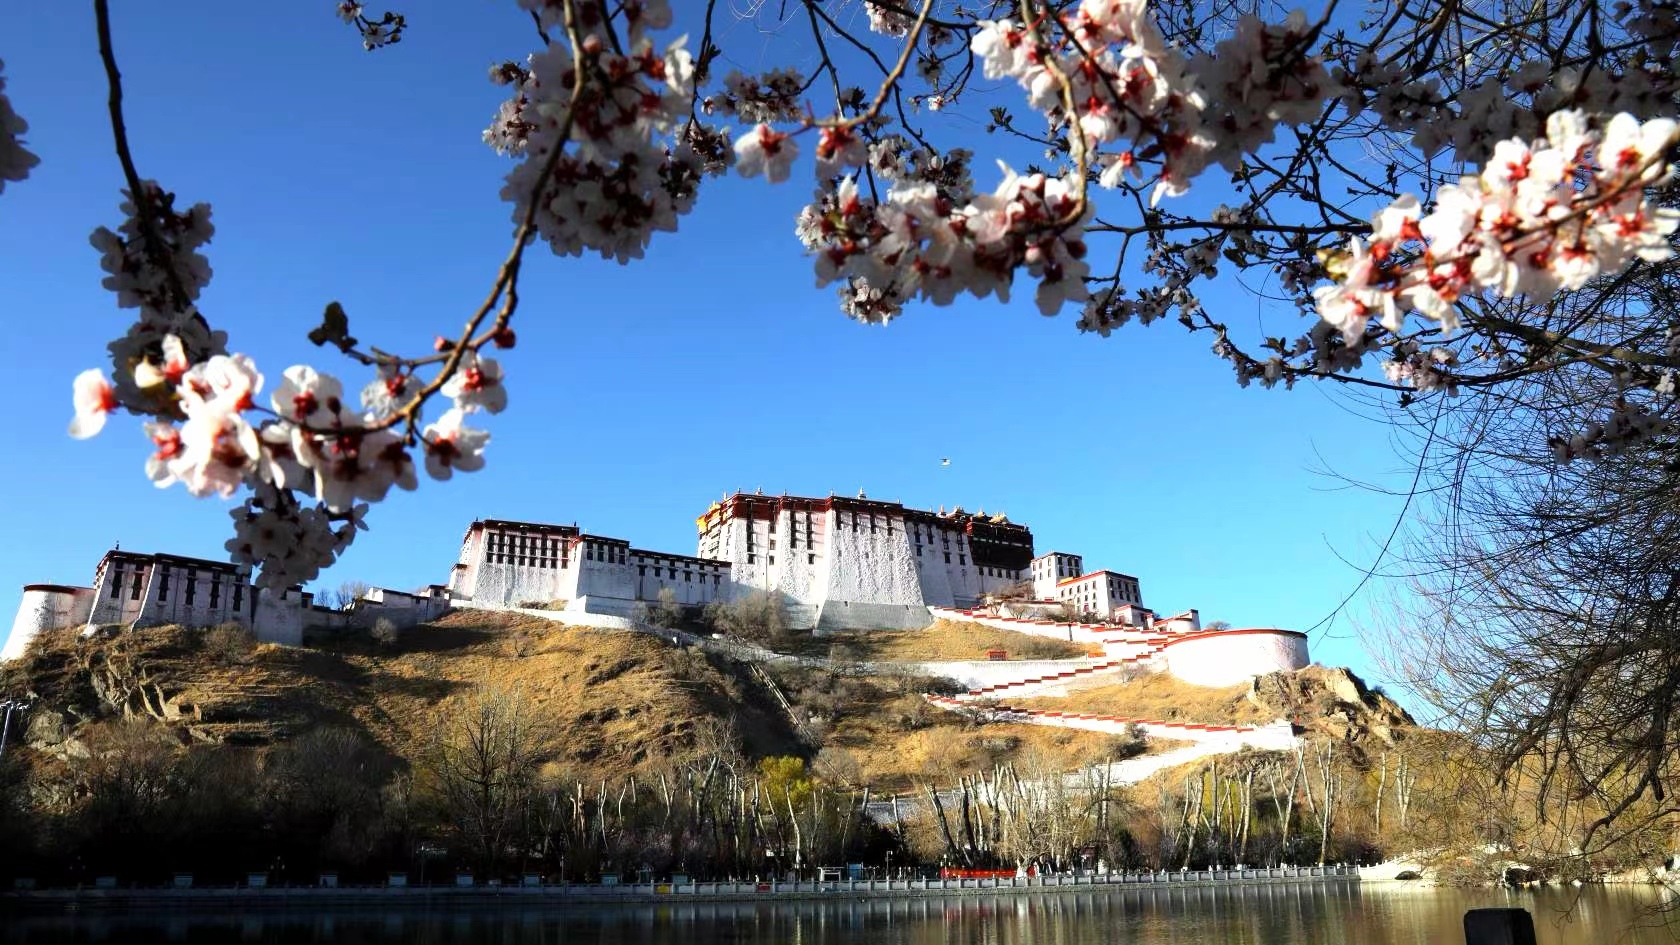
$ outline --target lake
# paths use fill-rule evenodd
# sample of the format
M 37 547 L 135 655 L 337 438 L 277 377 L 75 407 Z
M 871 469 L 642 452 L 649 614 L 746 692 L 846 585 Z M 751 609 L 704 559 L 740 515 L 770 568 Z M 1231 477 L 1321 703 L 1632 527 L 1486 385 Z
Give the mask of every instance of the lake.
M 0 945 L 68 945 L 74 943 L 226 945 L 411 945 L 758 945 L 1108 945 L 1330 945 L 1460 945 L 1463 912 L 1471 907 L 1514 906 L 1530 909 L 1542 944 L 1646 945 L 1680 942 L 1680 914 L 1670 919 L 1661 909 L 1680 901 L 1653 887 L 1586 887 L 1526 891 L 1426 889 L 1399 884 L 1276 885 L 1212 888 L 1146 889 L 1090 893 L 1057 893 L 991 898 L 553 907 L 519 904 L 322 910 L 278 909 L 227 914 L 207 910 L 0 916 Z

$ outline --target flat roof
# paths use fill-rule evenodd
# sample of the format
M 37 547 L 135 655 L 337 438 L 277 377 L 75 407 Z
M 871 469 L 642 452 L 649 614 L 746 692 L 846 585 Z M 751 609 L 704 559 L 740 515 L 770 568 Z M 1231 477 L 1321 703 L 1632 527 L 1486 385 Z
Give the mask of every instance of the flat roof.
M 1105 569 L 1091 571 L 1079 576 L 1065 579 L 1058 582 L 1056 586 L 1060 586 L 1090 579 L 1103 575 L 1107 575 L 1125 578 L 1132 580 L 1139 580 L 1134 576 L 1125 574 Z

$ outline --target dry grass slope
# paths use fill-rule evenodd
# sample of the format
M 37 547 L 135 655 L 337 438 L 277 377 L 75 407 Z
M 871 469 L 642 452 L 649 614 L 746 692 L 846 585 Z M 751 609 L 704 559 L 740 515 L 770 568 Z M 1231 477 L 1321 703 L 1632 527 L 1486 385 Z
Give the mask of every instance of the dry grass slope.
M 1013 631 L 990 628 L 976 623 L 941 620 L 923 630 L 891 631 L 880 630 L 837 633 L 813 639 L 809 647 L 849 659 L 898 662 L 929 661 L 985 660 L 988 650 L 1005 650 L 1010 659 L 1069 659 L 1087 657 L 1086 648 L 1079 644 Z
M 1039 697 L 1008 700 L 1011 705 L 1054 711 L 1073 711 L 1174 722 L 1209 724 L 1242 724 L 1270 722 L 1280 717 L 1278 712 L 1265 710 L 1247 698 L 1250 688 L 1247 684 L 1217 688 L 1192 685 L 1164 673 L 1146 675 L 1118 684 L 1084 689 L 1066 697 Z
M 605 778 L 638 771 L 691 749 L 694 723 L 711 716 L 731 720 L 750 754 L 782 754 L 798 750 L 786 719 L 730 666 L 638 634 L 591 631 L 518 616 L 458 613 L 407 633 L 390 649 L 356 642 L 321 648 L 259 647 L 232 661 L 199 646 L 202 634 L 171 628 L 150 628 L 82 642 L 73 633 L 47 635 L 29 658 L 7 672 L 23 675 L 13 686 L 42 694 L 44 702 L 73 719 L 128 714 L 149 714 L 200 740 L 260 744 L 284 739 L 314 726 L 341 725 L 365 729 L 396 755 L 410 758 L 433 732 L 440 717 L 477 686 L 520 690 L 543 715 L 539 722 L 558 735 L 558 762 Z

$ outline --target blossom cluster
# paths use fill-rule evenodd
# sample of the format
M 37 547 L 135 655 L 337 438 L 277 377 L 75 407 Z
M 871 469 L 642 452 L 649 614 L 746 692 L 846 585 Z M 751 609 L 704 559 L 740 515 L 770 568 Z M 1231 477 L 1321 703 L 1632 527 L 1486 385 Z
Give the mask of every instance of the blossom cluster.
M 1482 292 L 1544 300 L 1562 290 L 1577 289 L 1599 275 L 1617 273 L 1637 258 L 1657 262 L 1671 256 L 1669 237 L 1680 223 L 1680 212 L 1652 204 L 1644 189 L 1671 177 L 1666 154 L 1675 141 L 1678 124 L 1670 119 L 1639 120 L 1625 113 L 1614 116 L 1601 131 L 1592 129 L 1581 111 L 1553 112 L 1542 140 L 1507 139 L 1497 143 L 1483 171 L 1442 188 L 1427 215 L 1413 195 L 1400 198 L 1374 215 L 1370 238 L 1354 237 L 1329 266 L 1337 281 L 1313 291 L 1319 315 L 1349 340 L 1363 336 L 1373 318 L 1391 333 L 1400 333 L 1407 314 L 1414 311 L 1438 323 L 1448 335 L 1460 328 L 1456 302 L 1461 296 Z
M 1639 67 L 1615 71 L 1595 62 L 1588 67 L 1556 64 L 1549 59 L 1532 59 L 1501 76 L 1491 76 L 1451 97 L 1442 91 L 1438 78 L 1414 78 L 1402 63 L 1385 60 L 1366 50 L 1352 63 L 1337 70 L 1338 80 L 1345 84 L 1355 108 L 1370 109 L 1388 130 L 1412 134 L 1411 144 L 1427 157 L 1449 147 L 1458 159 L 1475 165 L 1487 161 L 1495 143 L 1508 138 L 1532 139 L 1544 135 L 1546 118 L 1556 111 L 1573 110 L 1596 115 L 1626 113 L 1640 119 L 1671 113 L 1680 78 L 1660 60 L 1649 60 Z
M 4 63 L 0 60 L 0 193 L 4 193 L 7 181 L 20 181 L 26 178 L 29 172 L 40 160 L 23 146 L 22 135 L 28 131 L 28 123 L 15 112 L 5 92 Z
M 236 536 L 228 545 L 237 562 L 262 567 L 261 584 L 280 588 L 315 577 L 353 537 L 369 502 L 382 500 L 393 486 L 410 491 L 418 486 L 411 447 L 420 447 L 428 474 L 439 480 L 482 467 L 488 434 L 465 425 L 470 413 L 498 413 L 507 403 L 500 365 L 469 350 L 440 390 L 454 405 L 415 436 L 398 430 L 392 414 L 411 407 L 419 382 L 397 362 L 386 362 L 360 395 L 361 410 L 351 405 L 338 378 L 301 365 L 289 368 L 263 405 L 265 379 L 249 356 L 227 353 L 224 334 L 212 330 L 193 304 L 210 279 L 210 267 L 199 249 L 211 239 L 210 210 L 202 203 L 177 213 L 172 195 L 150 181 L 122 205 L 127 218 L 117 230 L 97 229 L 90 242 L 103 253 L 106 287 L 115 293 L 119 306 L 139 310 L 125 334 L 111 343 L 112 378 L 95 368 L 83 372 L 74 380 L 71 436 L 85 439 L 99 433 L 112 413 L 122 409 L 147 418 L 143 429 L 153 449 L 145 464 L 147 476 L 160 488 L 178 484 L 195 497 L 231 497 L 245 489 L 251 496 L 235 514 Z
M 1038 173 L 1020 175 L 1004 165 L 1003 178 L 995 190 L 958 206 L 932 182 L 908 178 L 895 182 L 880 203 L 860 193 L 856 177 L 848 175 L 832 192 L 824 191 L 801 213 L 796 232 L 814 256 L 818 286 L 846 278 L 858 314 L 868 321 L 884 321 L 896 315 L 905 301 L 916 297 L 947 305 L 961 292 L 1007 300 L 1017 270 L 1023 269 L 1038 281 L 1036 299 L 1042 312 L 1054 315 L 1066 300 L 1086 298 L 1083 229 L 1091 210 L 1079 197 L 1076 183 Z
M 377 20 L 366 15 L 363 4 L 357 0 L 342 0 L 337 5 L 336 12 L 341 21 L 356 28 L 362 37 L 364 49 L 371 51 L 400 42 L 406 25 L 405 16 L 387 11 Z
M 1165 40 L 1145 0 L 1083 0 L 1055 20 L 1030 26 L 1008 20 L 982 21 L 970 47 L 983 61 L 986 78 L 1014 78 L 1026 91 L 1029 104 L 1078 137 L 1074 152 L 1087 154 L 1086 166 L 1101 166 L 1100 185 L 1118 188 L 1126 176 L 1141 176 L 1140 162 L 1159 163 L 1154 198 L 1180 195 L 1210 163 L 1235 164 L 1242 154 L 1270 140 L 1276 124 L 1312 118 L 1336 86 L 1308 47 L 1314 35 L 1298 10 L 1282 25 L 1268 25 L 1251 16 L 1242 17 L 1232 37 L 1220 43 L 1215 52 L 1188 59 Z
M 485 141 L 502 153 L 522 158 L 507 176 L 501 197 L 513 205 L 513 220 L 523 222 L 535 203 L 534 228 L 558 255 L 580 255 L 587 250 L 624 262 L 642 255 L 654 232 L 675 230 L 678 217 L 692 209 L 701 177 L 722 172 L 718 132 L 688 121 L 694 66 L 681 38 L 657 51 L 645 31 L 670 25 L 670 10 L 662 3 L 625 4 L 632 44 L 622 52 L 604 36 L 612 25 L 602 17 L 582 41 L 583 64 L 575 60 L 570 44 L 556 41 L 531 57 L 525 67 L 497 67 L 492 78 L 515 83 L 515 94 L 501 109 L 484 135 Z M 558 3 L 520 0 L 546 23 L 558 22 Z M 581 95 L 573 100 L 581 66 L 585 72 Z
M 738 71 L 732 72 L 724 79 L 722 90 L 701 100 L 701 107 L 709 115 L 732 115 L 747 123 L 787 122 L 799 120 L 801 116 L 800 96 L 806 83 L 798 71 L 790 68 L 775 68 L 758 75 L 747 75 Z

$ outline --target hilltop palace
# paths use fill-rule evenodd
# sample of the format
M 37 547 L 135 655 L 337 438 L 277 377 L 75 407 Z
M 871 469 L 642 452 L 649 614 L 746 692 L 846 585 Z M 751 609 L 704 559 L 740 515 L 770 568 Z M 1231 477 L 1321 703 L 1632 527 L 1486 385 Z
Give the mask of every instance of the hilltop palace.
M 1036 553 L 1031 530 L 1002 516 L 912 509 L 895 502 L 835 496 L 816 498 L 737 493 L 711 505 L 697 520 L 697 555 L 641 550 L 623 539 L 591 534 L 569 525 L 483 519 L 468 526 L 447 583 L 411 593 L 375 588 L 338 610 L 318 606 L 299 586 L 279 593 L 254 587 L 246 573 L 225 562 L 113 550 L 100 559 L 91 586 L 28 584 L 0 660 L 15 658 L 40 630 L 65 627 L 242 624 L 263 641 L 297 645 L 305 631 L 368 626 L 382 617 L 403 626 L 429 620 L 452 608 L 537 609 L 566 622 L 597 623 L 633 617 L 639 604 L 656 602 L 667 588 L 681 605 L 700 606 L 764 590 L 781 597 L 791 626 L 817 631 L 923 628 L 942 615 L 1022 621 L 1068 610 L 1081 615 L 1089 627 L 1197 637 L 1201 650 L 1217 636 L 1272 635 L 1223 649 L 1258 662 L 1248 674 L 1306 665 L 1305 636 L 1280 629 L 1204 632 L 1195 609 L 1163 619 L 1144 605 L 1137 577 L 1105 570 L 1085 572 L 1081 556 L 1058 552 Z

